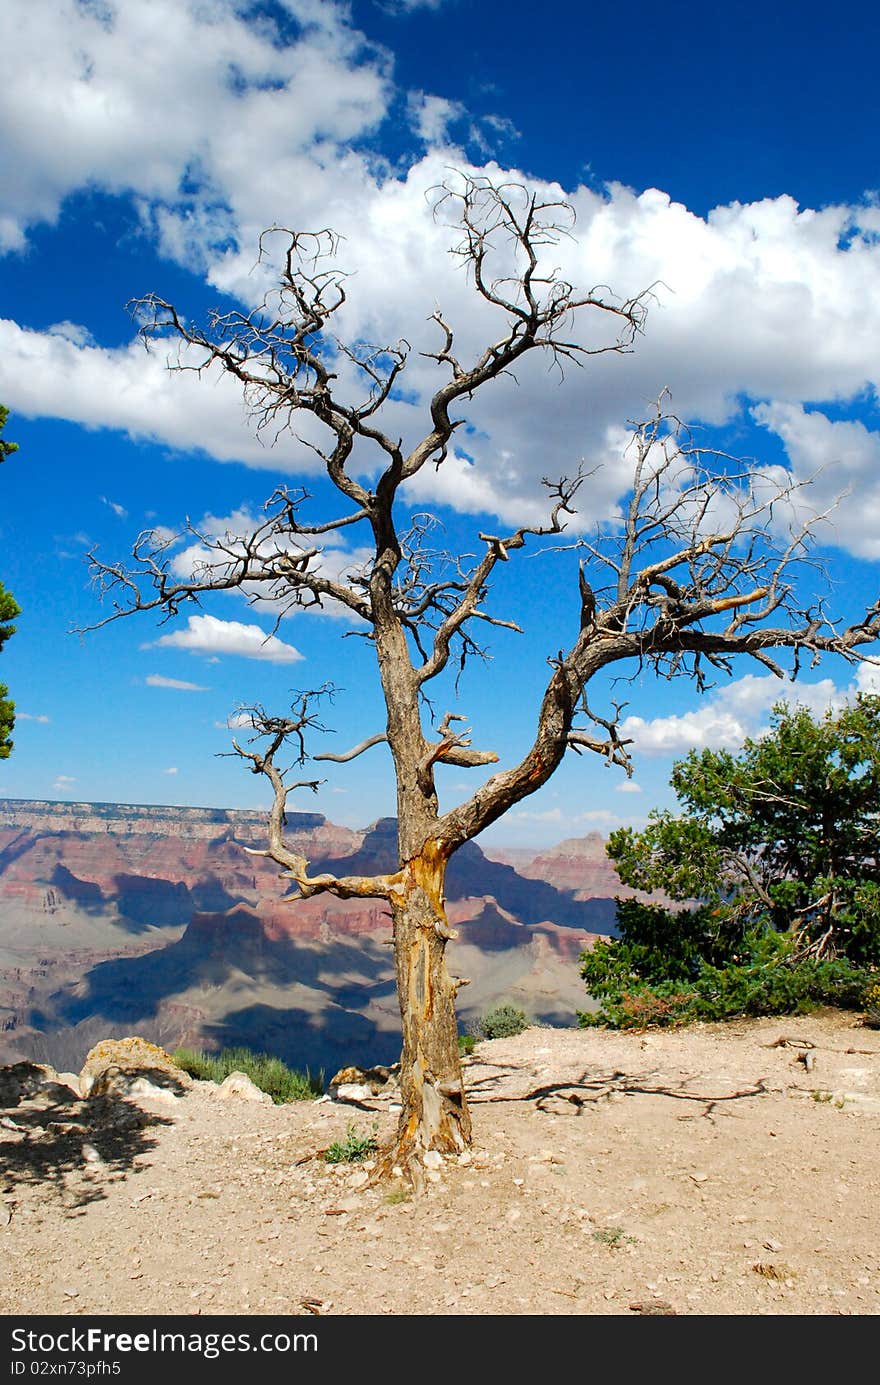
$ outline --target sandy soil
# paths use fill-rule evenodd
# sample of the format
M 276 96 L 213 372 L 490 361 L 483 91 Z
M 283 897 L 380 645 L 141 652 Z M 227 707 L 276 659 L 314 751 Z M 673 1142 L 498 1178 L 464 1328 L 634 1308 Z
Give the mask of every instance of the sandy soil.
M 412 1197 L 399 1181 L 371 1188 L 361 1166 L 330 1165 L 315 1154 L 344 1135 L 350 1122 L 363 1134 L 389 1135 L 396 1119 L 382 1100 L 356 1106 L 326 1101 L 281 1108 L 219 1097 L 208 1083 L 179 1098 L 20 1103 L 0 1114 L 0 1312 L 7 1314 L 590 1314 L 873 1314 L 880 1311 L 880 1034 L 860 1026 L 857 1016 L 829 1014 L 640 1035 L 542 1029 L 481 1045 L 469 1068 L 476 1138 L 471 1159 L 448 1162 L 422 1195 Z

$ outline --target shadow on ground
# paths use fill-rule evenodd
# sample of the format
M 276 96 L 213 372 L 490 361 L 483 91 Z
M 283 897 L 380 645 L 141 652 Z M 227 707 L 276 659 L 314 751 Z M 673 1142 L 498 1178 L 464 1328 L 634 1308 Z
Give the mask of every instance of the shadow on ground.
M 106 1195 L 106 1185 L 137 1171 L 135 1160 L 155 1147 L 154 1128 L 172 1123 L 168 1118 L 144 1110 L 131 1101 L 115 1096 L 98 1096 L 83 1100 L 61 1082 L 45 1082 L 45 1073 L 35 1064 L 24 1062 L 5 1069 L 0 1077 L 0 1187 L 5 1199 L 0 1205 L 0 1222 L 14 1214 L 16 1192 L 29 1187 L 56 1193 L 72 1214 Z M 143 1073 L 144 1078 L 167 1080 L 168 1074 Z

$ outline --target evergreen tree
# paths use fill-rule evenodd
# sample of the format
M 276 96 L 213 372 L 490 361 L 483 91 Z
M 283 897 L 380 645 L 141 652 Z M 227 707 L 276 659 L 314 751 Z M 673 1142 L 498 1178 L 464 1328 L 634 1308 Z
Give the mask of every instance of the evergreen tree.
M 630 1023 L 791 1010 L 815 1003 L 857 1004 L 870 970 L 880 963 L 880 697 L 862 695 L 851 705 L 816 720 L 803 707 L 776 706 L 768 735 L 746 742 L 739 757 L 724 751 L 695 751 L 674 766 L 671 781 L 684 812 L 653 812 L 645 830 L 621 829 L 609 836 L 608 851 L 624 884 L 645 891 L 663 891 L 679 909 L 629 900 L 618 902 L 619 939 L 598 946 L 581 959 L 588 990 L 603 1003 L 599 1021 Z

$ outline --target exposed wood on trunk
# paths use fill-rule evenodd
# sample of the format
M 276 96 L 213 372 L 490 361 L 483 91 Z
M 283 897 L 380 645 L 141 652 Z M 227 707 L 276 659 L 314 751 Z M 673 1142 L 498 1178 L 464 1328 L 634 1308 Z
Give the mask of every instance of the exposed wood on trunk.
M 433 843 L 423 854 L 406 864 L 404 889 L 392 901 L 395 942 L 395 957 L 403 1036 L 401 1075 L 403 1105 L 395 1159 L 407 1163 L 430 1148 L 454 1154 L 470 1144 L 471 1122 L 463 1081 L 455 1010 L 456 982 L 448 973 L 445 960 L 446 943 L 451 935 L 446 919 L 443 894 L 446 860 Z

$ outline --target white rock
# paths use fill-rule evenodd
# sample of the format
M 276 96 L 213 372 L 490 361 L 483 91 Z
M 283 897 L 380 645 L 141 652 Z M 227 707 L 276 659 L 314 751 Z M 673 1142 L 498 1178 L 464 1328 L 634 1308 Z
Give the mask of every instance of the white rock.
M 216 1096 L 223 1099 L 230 1099 L 234 1098 L 266 1104 L 272 1104 L 272 1098 L 268 1093 L 261 1091 L 244 1072 L 234 1071 L 217 1087 Z
M 443 1156 L 439 1151 L 433 1150 L 426 1150 L 422 1156 L 422 1161 L 426 1168 L 430 1170 L 439 1170 L 443 1165 Z
M 144 1077 L 132 1079 L 127 1089 L 127 1095 L 137 1098 L 156 1100 L 171 1104 L 175 1104 L 182 1098 L 169 1088 L 159 1086 Z
M 339 1101 L 360 1101 L 373 1099 L 373 1092 L 367 1084 L 344 1083 L 334 1089 L 335 1099 Z

